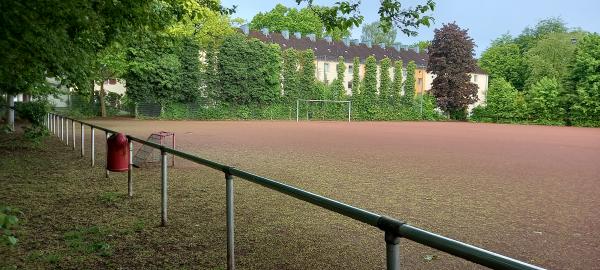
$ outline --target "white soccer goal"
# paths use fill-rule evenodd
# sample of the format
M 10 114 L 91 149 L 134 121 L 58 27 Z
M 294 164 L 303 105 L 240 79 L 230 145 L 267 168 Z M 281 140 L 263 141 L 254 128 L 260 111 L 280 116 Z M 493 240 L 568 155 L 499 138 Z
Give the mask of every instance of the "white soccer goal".
M 298 123 L 300 119 L 300 106 L 305 104 L 306 112 L 306 120 L 311 120 L 311 115 L 313 111 L 311 105 L 320 103 L 326 107 L 328 103 L 341 104 L 347 104 L 347 111 L 345 110 L 344 114 L 348 113 L 347 114 L 347 121 L 349 122 L 351 121 L 352 105 L 352 101 L 326 100 L 313 100 L 297 99 L 296 106 L 296 119 Z M 323 120 L 325 120 L 325 115 L 326 114 L 322 113 Z

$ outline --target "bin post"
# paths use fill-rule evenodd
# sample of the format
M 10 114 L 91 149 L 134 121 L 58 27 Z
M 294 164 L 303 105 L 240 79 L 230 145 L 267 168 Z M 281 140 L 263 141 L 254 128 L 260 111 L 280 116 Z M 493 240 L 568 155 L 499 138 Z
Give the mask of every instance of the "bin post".
M 167 216 L 168 196 L 167 198 L 168 192 L 167 194 L 168 189 L 167 168 L 167 156 L 166 152 L 162 149 L 161 150 L 161 226 L 166 226 L 167 224 Z
M 109 152 L 108 146 L 108 142 L 109 134 L 106 130 L 105 132 L 105 136 L 106 152 L 106 157 L 105 176 L 107 178 L 109 178 L 109 173 L 108 166 L 107 161 L 108 163 L 108 150 Z
M 132 197 L 133 193 L 132 173 L 133 165 L 133 141 L 129 139 L 128 138 L 129 150 L 129 156 L 128 175 L 128 196 L 131 197 Z

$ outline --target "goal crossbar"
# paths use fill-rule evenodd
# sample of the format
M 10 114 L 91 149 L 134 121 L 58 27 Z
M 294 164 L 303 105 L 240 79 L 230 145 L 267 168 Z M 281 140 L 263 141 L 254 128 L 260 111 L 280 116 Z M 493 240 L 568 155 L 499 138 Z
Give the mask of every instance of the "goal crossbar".
M 352 108 L 351 110 L 352 105 L 352 101 L 329 100 L 319 99 L 297 99 L 296 106 L 296 119 L 298 123 L 299 121 L 299 112 L 300 102 L 303 102 L 307 104 L 310 102 L 314 102 L 333 103 L 347 103 L 348 105 L 348 116 L 347 118 L 349 123 L 351 120 L 351 116 Z M 307 113 L 307 121 L 308 119 L 308 111 Z

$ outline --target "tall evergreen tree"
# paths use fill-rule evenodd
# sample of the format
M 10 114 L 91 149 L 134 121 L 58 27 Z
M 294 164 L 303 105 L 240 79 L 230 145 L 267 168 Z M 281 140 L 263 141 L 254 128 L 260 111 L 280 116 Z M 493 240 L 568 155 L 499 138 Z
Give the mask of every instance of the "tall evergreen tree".
M 413 101 L 414 101 L 415 91 L 415 81 L 416 83 L 415 77 L 416 65 L 414 61 L 410 61 L 407 65 L 406 70 L 406 76 L 404 88 L 404 94 L 402 98 L 402 103 L 406 105 L 412 105 Z
M 364 78 L 362 82 L 361 89 L 361 94 L 367 102 L 372 103 L 377 97 L 377 64 L 376 60 L 374 56 L 368 56 L 365 62 L 365 73 Z
M 385 57 L 387 58 L 382 59 L 380 63 L 380 86 L 379 90 L 380 96 L 380 100 L 383 102 L 387 102 L 391 101 L 392 97 L 391 92 L 391 83 L 390 74 L 389 70 L 391 66 L 391 62 L 389 58 Z
M 467 106 L 477 101 L 477 85 L 470 82 L 470 73 L 474 71 L 477 63 L 473 57 L 474 53 L 474 43 L 472 38 L 468 36 L 467 30 L 464 30 L 454 23 L 446 24 L 440 29 L 435 30 L 434 38 L 428 52 L 429 58 L 427 71 L 436 75 L 433 81 L 432 88 L 433 95 L 436 97 L 438 107 L 449 114 L 453 119 L 465 119 Z
M 360 95 L 360 61 L 359 57 L 355 57 L 353 60 L 353 70 L 352 89 L 352 94 L 357 96 Z
M 299 65 L 299 52 L 294 49 L 290 48 L 283 51 L 282 55 L 283 59 L 282 73 L 283 81 L 283 90 L 284 94 L 288 101 L 295 102 L 299 97 L 299 91 L 300 93 L 299 84 L 299 75 L 298 71 Z
M 578 42 L 572 71 L 567 84 L 569 86 L 572 94 L 566 97 L 570 100 L 567 105 L 570 109 L 573 123 L 577 125 L 594 126 L 600 126 L 600 76 L 598 75 L 600 72 L 600 34 L 589 34 Z
M 394 64 L 394 78 L 391 93 L 394 102 L 397 102 L 401 96 L 403 84 L 403 61 L 401 60 L 396 60 Z
M 315 57 L 314 52 L 310 49 L 309 49 L 301 53 L 300 64 L 300 80 L 299 78 L 300 86 L 300 92 L 299 97 L 306 99 L 316 99 L 320 98 L 320 94 L 317 90 L 315 86 L 316 77 L 315 70 Z
M 189 38 L 183 38 L 182 43 L 181 52 L 179 56 L 181 64 L 181 74 L 180 87 L 185 102 L 195 102 L 200 96 L 200 86 L 202 75 L 200 71 L 199 51 L 199 47 L 196 42 Z
M 344 76 L 346 68 L 345 61 L 343 56 L 339 56 L 336 70 L 337 72 L 337 77 L 333 83 L 332 88 L 332 98 L 335 100 L 341 100 L 345 98 L 346 93 L 344 85 Z

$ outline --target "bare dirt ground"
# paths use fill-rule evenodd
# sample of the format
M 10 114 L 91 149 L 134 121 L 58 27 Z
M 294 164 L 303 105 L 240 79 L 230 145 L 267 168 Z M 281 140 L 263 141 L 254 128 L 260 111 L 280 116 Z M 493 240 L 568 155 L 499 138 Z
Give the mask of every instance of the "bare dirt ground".
M 175 131 L 178 149 L 278 180 L 352 205 L 400 219 L 418 227 L 550 269 L 600 269 L 600 129 L 459 123 L 399 122 L 209 122 L 187 121 L 95 120 L 95 124 L 141 137 L 157 131 Z M 242 269 L 379 269 L 385 267 L 383 234 L 376 229 L 267 189 L 240 180 L 236 182 L 236 247 L 238 266 Z M 110 267 L 157 268 L 220 268 L 224 266 L 225 239 L 224 208 L 224 181 L 221 173 L 176 159 L 177 166 L 170 173 L 170 224 L 167 228 L 153 227 L 138 234 L 123 236 L 125 244 L 116 244 Z M 155 169 L 135 170 L 135 196 L 107 214 L 114 219 L 135 216 L 155 225 L 158 221 L 159 172 Z M 403 239 L 401 253 L 404 268 L 411 269 L 475 269 L 479 266 Z M 91 183 L 107 183 L 93 189 L 118 189 L 126 193 L 125 174 L 114 175 L 108 180 L 95 180 Z M 102 134 L 98 134 L 97 148 L 103 152 Z M 101 170 L 95 170 L 94 178 L 102 179 Z M 157 248 L 148 251 L 149 243 Z

